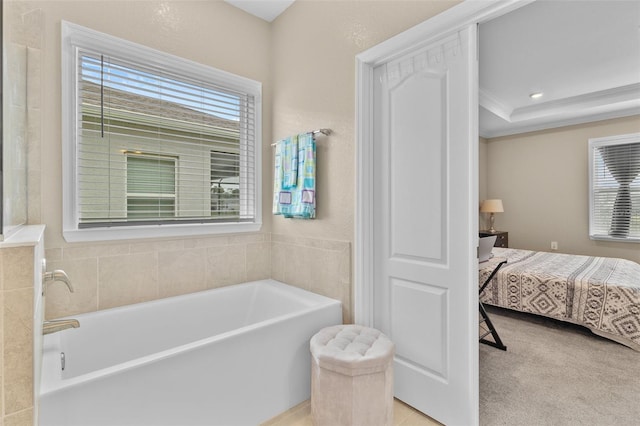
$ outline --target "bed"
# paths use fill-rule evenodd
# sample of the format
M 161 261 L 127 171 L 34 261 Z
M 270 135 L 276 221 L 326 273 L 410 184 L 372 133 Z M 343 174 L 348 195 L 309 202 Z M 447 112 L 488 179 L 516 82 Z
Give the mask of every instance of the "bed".
M 640 351 L 640 264 L 623 259 L 541 252 L 516 249 L 493 248 L 494 257 L 480 266 L 479 277 L 480 286 L 485 281 L 498 263 L 506 258 L 506 262 L 480 296 L 481 303 L 544 316 L 585 326 L 594 333 Z

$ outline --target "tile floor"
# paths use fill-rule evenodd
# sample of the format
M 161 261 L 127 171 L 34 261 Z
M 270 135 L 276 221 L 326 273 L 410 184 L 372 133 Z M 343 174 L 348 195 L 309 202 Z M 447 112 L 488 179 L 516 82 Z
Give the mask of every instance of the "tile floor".
M 262 426 L 312 426 L 310 401 L 309 399 L 272 419 L 262 424 Z M 411 407 L 394 398 L 394 426 L 441 426 L 440 423 L 417 411 Z

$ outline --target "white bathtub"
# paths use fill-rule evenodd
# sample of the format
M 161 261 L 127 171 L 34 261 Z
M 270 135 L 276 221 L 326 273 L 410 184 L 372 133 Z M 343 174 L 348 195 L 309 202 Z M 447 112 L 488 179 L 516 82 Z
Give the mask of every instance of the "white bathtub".
M 43 347 L 43 369 L 39 402 L 41 426 L 144 425 L 254 425 L 267 420 L 310 397 L 310 365 L 309 340 L 320 328 L 342 323 L 341 302 L 271 280 L 264 280 L 76 316 L 82 327 L 45 336 Z M 61 370 L 61 353 L 65 353 L 65 370 Z

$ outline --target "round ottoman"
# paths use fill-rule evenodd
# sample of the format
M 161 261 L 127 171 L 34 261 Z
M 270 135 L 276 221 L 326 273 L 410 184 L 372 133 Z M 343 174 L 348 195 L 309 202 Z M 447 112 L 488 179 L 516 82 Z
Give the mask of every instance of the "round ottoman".
M 324 328 L 311 338 L 310 349 L 312 355 L 311 406 L 313 424 L 319 426 L 358 425 L 393 425 L 393 365 L 394 345 L 386 336 L 376 329 L 355 325 L 340 325 Z

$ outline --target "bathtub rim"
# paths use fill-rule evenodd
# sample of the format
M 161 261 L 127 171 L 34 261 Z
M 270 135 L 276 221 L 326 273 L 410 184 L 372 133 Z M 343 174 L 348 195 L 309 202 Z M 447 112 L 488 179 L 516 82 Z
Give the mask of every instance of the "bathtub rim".
M 338 305 L 341 313 L 342 303 L 338 300 L 334 299 L 272 279 L 264 279 L 191 293 L 118 307 L 61 318 L 80 318 L 95 314 L 109 311 L 114 312 L 127 309 L 135 309 L 135 305 L 146 304 L 165 304 L 170 302 L 171 300 L 193 298 L 203 293 L 230 291 L 235 287 L 246 287 L 258 285 L 268 285 L 291 292 L 308 299 L 317 299 L 317 303 L 303 307 L 293 312 L 244 326 L 228 331 L 130 360 L 125 362 L 86 373 L 63 380 L 59 368 L 46 368 L 45 362 L 50 361 L 51 367 L 57 366 L 58 359 L 51 355 L 44 355 L 44 349 L 51 347 L 60 347 L 60 333 L 73 332 L 73 329 L 45 336 L 43 347 L 43 354 L 42 378 L 38 395 L 41 398 L 80 384 L 87 383 L 102 378 L 125 372 L 134 368 L 154 363 L 173 356 L 195 350 L 202 346 L 224 340 L 243 333 L 247 333 L 333 306 Z

